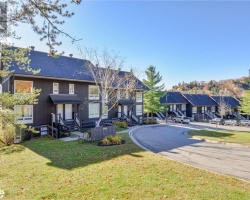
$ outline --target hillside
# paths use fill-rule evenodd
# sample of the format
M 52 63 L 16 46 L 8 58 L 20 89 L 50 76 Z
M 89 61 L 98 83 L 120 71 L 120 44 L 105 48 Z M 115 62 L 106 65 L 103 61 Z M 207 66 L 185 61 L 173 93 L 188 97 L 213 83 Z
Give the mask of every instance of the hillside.
M 202 94 L 214 95 L 227 96 L 234 96 L 241 97 L 244 93 L 244 91 L 250 88 L 250 77 L 241 77 L 243 78 L 235 79 L 222 80 L 218 81 L 212 80 L 208 82 L 202 81 L 193 81 L 189 83 L 182 82 L 177 85 L 173 86 L 171 91 L 177 91 L 185 93 Z

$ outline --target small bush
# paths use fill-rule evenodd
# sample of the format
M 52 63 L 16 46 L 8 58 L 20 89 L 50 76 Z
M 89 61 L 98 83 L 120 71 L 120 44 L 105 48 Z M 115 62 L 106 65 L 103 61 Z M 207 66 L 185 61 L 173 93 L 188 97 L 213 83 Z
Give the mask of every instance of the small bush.
M 143 124 L 148 124 L 146 125 L 151 124 L 157 124 L 157 121 L 153 118 L 148 118 L 145 120 L 143 120 Z
M 109 139 L 105 138 L 102 140 L 101 139 L 101 144 L 104 145 L 110 145 L 111 144 Z
M 111 145 L 119 145 L 123 143 L 123 139 L 122 141 L 121 137 L 117 136 L 114 136 L 110 135 L 106 137 L 102 140 L 101 141 L 99 144 L 100 145 L 106 146 Z
M 11 124 L 6 124 L 2 130 L 3 132 L 2 136 L 3 135 L 2 141 L 4 142 L 6 146 L 8 146 L 12 144 L 13 144 L 15 135 L 16 133 L 16 129 L 15 125 Z
M 112 123 L 117 126 L 119 128 L 127 128 L 128 126 L 127 122 L 125 121 L 116 121 Z

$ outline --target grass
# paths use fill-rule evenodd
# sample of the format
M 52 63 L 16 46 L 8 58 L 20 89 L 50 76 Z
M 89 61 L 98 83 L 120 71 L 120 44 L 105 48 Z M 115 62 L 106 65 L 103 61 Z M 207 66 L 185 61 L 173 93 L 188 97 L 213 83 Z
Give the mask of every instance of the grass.
M 129 128 L 118 128 L 117 127 L 116 132 L 122 132 L 127 130 Z
M 191 131 L 187 133 L 192 136 L 196 136 L 203 139 L 208 139 L 212 140 L 225 142 L 232 143 L 236 143 L 241 144 L 250 145 L 250 132 L 241 131 L 229 130 L 216 130 L 218 131 L 212 130 L 194 130 L 196 131 Z
M 47 138 L 42 138 L 26 142 L 20 145 L 15 145 L 8 147 L 0 148 L 0 190 L 5 190 L 5 195 L 4 199 L 109 199 L 227 199 L 250 199 L 250 183 L 239 180 L 235 178 L 220 175 L 198 169 L 173 161 L 167 159 L 149 152 L 142 150 L 131 141 L 127 134 L 118 134 L 125 139 L 127 144 L 107 147 L 101 147 L 94 145 L 97 143 L 88 143 L 78 144 L 77 141 L 65 142 L 58 140 L 51 140 Z

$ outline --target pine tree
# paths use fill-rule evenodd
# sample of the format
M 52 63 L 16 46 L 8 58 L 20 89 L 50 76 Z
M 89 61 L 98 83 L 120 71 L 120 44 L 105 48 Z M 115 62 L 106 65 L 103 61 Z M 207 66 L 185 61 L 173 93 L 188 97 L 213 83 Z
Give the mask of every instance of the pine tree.
M 246 94 L 242 97 L 242 101 L 240 103 L 239 110 L 244 114 L 250 115 L 250 90 L 246 90 L 245 93 Z
M 165 85 L 164 84 L 158 85 L 162 80 L 162 76 L 160 76 L 159 72 L 156 72 L 156 67 L 154 66 L 149 66 L 146 70 L 145 72 L 147 79 L 143 79 L 143 83 L 150 89 L 144 93 L 144 113 L 151 113 L 151 117 L 153 117 L 153 113 L 158 112 L 160 111 L 163 105 L 160 102 L 160 98 L 167 94 L 163 91 L 165 87 Z
M 49 48 L 49 54 L 55 57 L 60 55 L 64 52 L 59 53 L 55 48 L 63 43 L 59 39 L 60 34 L 70 38 L 73 42 L 78 41 L 60 28 L 60 26 L 64 24 L 64 18 L 69 18 L 75 14 L 66 10 L 67 4 L 57 0 L 37 1 L 39 0 L 26 0 L 24 1 L 6 1 L 0 2 L 0 11 L 1 9 L 0 24 L 3 28 L 0 32 L 0 57 L 1 61 L 0 72 L 0 88 L 1 86 L 1 81 L 12 72 L 10 68 L 13 63 L 17 63 L 20 69 L 36 74 L 41 70 L 33 70 L 30 65 L 29 54 L 29 48 L 12 48 L 13 43 L 8 42 L 8 38 L 20 39 L 13 28 L 23 23 L 30 25 L 35 34 L 39 35 L 41 41 L 45 40 Z M 1 93 L 0 91 L 0 143 L 4 143 L 6 146 L 12 144 L 17 130 L 22 129 L 31 128 L 15 120 L 17 115 L 14 111 L 14 105 L 37 104 L 39 95 L 41 90 L 37 89 L 33 89 L 31 94 L 11 94 L 7 92 Z M 70 0 L 72 1 L 69 3 L 80 4 L 82 0 Z

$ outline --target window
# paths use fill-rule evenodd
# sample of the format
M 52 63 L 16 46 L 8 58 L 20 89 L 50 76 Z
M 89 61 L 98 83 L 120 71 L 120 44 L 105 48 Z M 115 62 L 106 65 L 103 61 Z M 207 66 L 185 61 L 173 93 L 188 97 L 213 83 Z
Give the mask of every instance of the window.
M 33 82 L 31 81 L 15 80 L 14 83 L 14 93 L 31 93 L 32 91 L 33 86 Z
M 136 92 L 136 102 L 142 102 L 142 92 Z
M 89 100 L 99 100 L 99 90 L 98 86 L 90 85 L 89 86 Z
M 120 90 L 117 90 L 117 99 L 119 100 L 121 97 Z
M 89 118 L 98 118 L 100 115 L 100 104 L 98 103 L 89 103 Z
M 69 84 L 69 94 L 74 94 L 74 84 Z
M 136 115 L 142 115 L 142 105 L 136 105 Z
M 16 105 L 14 108 L 16 114 L 18 115 L 17 120 L 23 122 L 25 124 L 29 123 L 33 123 L 33 105 Z
M 107 119 L 108 117 L 108 106 L 104 106 L 103 109 L 103 119 Z
M 59 94 L 59 83 L 53 83 L 53 94 Z
M 181 109 L 182 111 L 186 111 L 186 104 L 182 104 Z
M 197 107 L 193 107 L 192 109 L 192 113 L 197 113 Z
M 215 106 L 212 106 L 211 109 L 212 112 L 215 112 Z
M 129 92 L 126 90 L 125 95 L 127 100 L 128 98 L 129 100 Z

